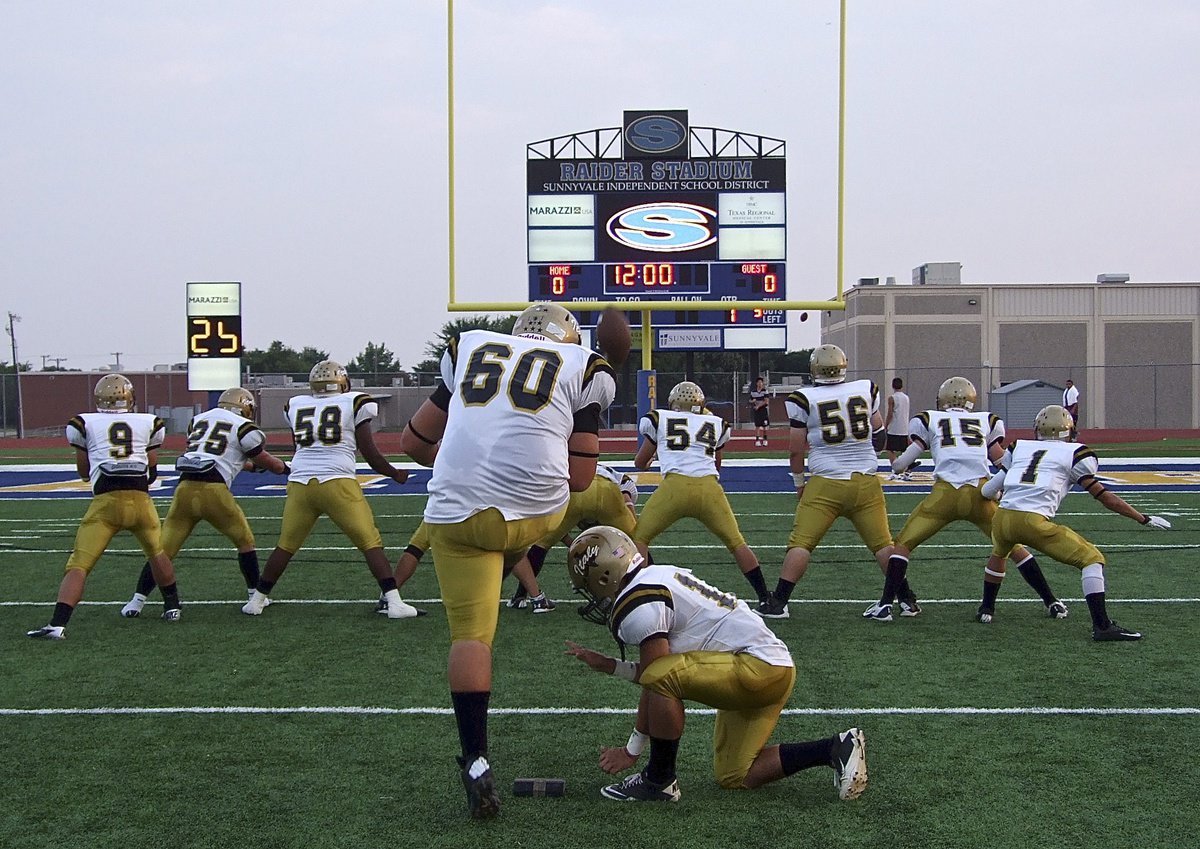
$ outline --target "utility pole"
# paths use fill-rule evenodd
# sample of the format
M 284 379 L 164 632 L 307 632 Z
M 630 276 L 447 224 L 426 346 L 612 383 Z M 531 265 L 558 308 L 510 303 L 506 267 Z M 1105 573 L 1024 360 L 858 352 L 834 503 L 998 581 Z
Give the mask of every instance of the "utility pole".
M 51 355 L 41 355 L 42 359 L 42 365 L 41 370 L 44 371 L 46 370 L 46 364 L 49 359 L 51 359 Z
M 23 422 L 23 413 L 21 399 L 20 374 L 20 365 L 18 359 L 18 349 L 14 326 L 22 317 L 11 312 L 7 312 L 8 320 L 8 326 L 6 330 L 11 339 L 11 344 L 16 392 L 16 415 L 17 437 L 22 439 L 24 435 Z
M 61 363 L 69 359 L 65 357 L 50 357 L 49 359 L 53 361 L 56 369 L 61 369 Z
M 110 352 L 115 358 L 115 366 L 117 371 L 120 371 L 121 366 L 120 361 L 120 356 L 122 352 Z

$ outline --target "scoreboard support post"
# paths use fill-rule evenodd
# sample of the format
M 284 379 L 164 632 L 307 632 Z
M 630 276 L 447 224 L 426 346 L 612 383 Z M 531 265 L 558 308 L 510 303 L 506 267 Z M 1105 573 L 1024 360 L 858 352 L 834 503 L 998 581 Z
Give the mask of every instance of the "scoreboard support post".
M 651 411 L 657 408 L 657 372 L 652 369 L 640 369 L 637 373 L 637 417 L 635 426 L 640 422 L 641 418 Z M 639 435 L 639 445 L 642 440 Z

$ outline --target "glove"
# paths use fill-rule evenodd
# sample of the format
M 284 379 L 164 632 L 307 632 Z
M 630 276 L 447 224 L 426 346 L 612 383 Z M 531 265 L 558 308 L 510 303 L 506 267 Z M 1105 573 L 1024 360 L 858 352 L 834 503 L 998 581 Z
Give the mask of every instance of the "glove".
M 1165 519 L 1157 516 L 1146 514 L 1145 519 L 1142 524 L 1154 529 L 1164 530 L 1172 527 L 1171 523 Z

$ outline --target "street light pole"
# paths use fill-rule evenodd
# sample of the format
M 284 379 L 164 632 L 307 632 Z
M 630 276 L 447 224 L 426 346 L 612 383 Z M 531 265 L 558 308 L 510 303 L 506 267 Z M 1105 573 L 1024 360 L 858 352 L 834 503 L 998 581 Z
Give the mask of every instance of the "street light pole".
M 20 381 L 20 365 L 18 359 L 18 350 L 14 327 L 15 322 L 20 321 L 21 317 L 9 311 L 8 316 L 8 323 L 7 332 L 11 339 L 11 345 L 16 392 L 16 415 L 17 437 L 22 439 L 24 435 L 23 422 L 23 416 Z

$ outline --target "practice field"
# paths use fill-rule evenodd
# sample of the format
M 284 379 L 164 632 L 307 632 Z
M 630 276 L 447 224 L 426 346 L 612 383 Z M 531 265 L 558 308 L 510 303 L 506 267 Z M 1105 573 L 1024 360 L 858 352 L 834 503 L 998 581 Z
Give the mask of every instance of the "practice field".
M 245 595 L 232 548 L 206 526 L 198 529 L 176 563 L 185 610 L 179 624 L 161 622 L 157 594 L 139 620 L 118 617 L 143 561 L 131 536 L 119 537 L 97 567 L 63 643 L 28 640 L 23 631 L 46 623 L 85 498 L 0 500 L 0 724 L 7 753 L 0 791 L 0 847 L 354 847 L 377 846 L 675 847 L 1181 847 L 1195 845 L 1194 787 L 1199 786 L 1200 690 L 1195 563 L 1200 541 L 1200 495 L 1180 489 L 1123 493 L 1140 509 L 1168 517 L 1176 529 L 1157 533 L 1105 511 L 1084 494 L 1067 497 L 1061 516 L 1107 552 L 1110 613 L 1147 634 L 1140 644 L 1093 644 L 1077 571 L 1042 559 L 1045 575 L 1072 610 L 1067 621 L 1050 621 L 1014 569 L 1005 583 L 993 625 L 973 621 L 988 546 L 972 526 L 955 526 L 916 551 L 909 575 L 926 611 L 920 618 L 877 624 L 859 616 L 880 590 L 881 575 L 849 526 L 839 521 L 795 593 L 790 619 L 769 621 L 797 659 L 799 684 L 773 740 L 807 740 L 859 724 L 866 732 L 871 785 L 858 802 L 838 802 L 828 769 L 810 770 L 755 792 L 720 791 L 711 775 L 712 713 L 691 710 L 680 756 L 681 801 L 675 805 L 623 805 L 600 798 L 599 747 L 625 742 L 638 693 L 629 683 L 597 675 L 561 652 L 566 638 L 615 653 L 607 632 L 576 617 L 560 547 L 549 555 L 542 583 L 560 607 L 549 615 L 502 609 L 490 747 L 505 799 L 498 822 L 471 823 L 453 758 L 458 748 L 445 680 L 447 634 L 431 563 L 425 562 L 403 594 L 431 615 L 392 622 L 373 613 L 374 585 L 360 557 L 325 519 L 279 583 L 273 605 L 256 619 L 238 612 Z M 732 494 L 734 507 L 773 587 L 793 517 L 793 494 Z M 692 567 L 704 578 L 745 597 L 749 590 L 727 553 L 697 524 L 678 525 L 653 547 L 657 560 Z M 390 553 L 396 557 L 419 520 L 423 496 L 379 495 L 370 499 Z M 263 561 L 278 534 L 282 498 L 245 497 Z M 562 799 L 513 798 L 508 790 L 516 777 L 564 777 L 568 794 Z M 895 531 L 920 496 L 894 492 L 887 502 Z

